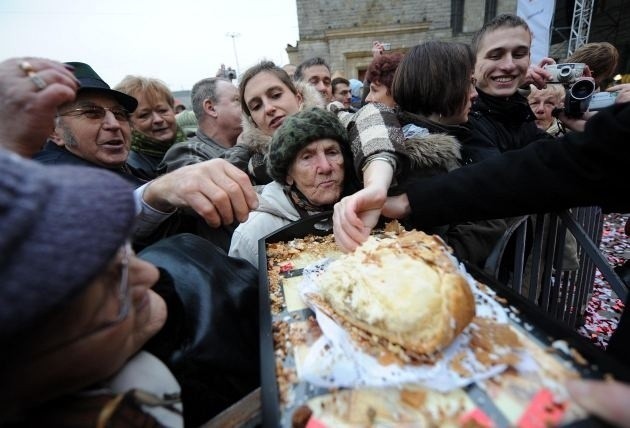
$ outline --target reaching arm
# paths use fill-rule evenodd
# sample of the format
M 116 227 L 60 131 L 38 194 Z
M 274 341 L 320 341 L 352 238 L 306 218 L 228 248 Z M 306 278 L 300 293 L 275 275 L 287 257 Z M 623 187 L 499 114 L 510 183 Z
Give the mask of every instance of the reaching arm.
M 425 227 L 470 220 L 498 218 L 581 206 L 600 205 L 605 209 L 623 212 L 630 210 L 630 201 L 627 197 L 627 167 L 630 156 L 630 104 L 621 104 L 602 111 L 588 121 L 584 133 L 571 133 L 557 141 L 551 140 L 537 141 L 519 150 L 514 150 L 478 163 L 461 168 L 444 175 L 419 180 L 407 186 L 407 194 L 412 220 L 418 227 Z
M 615 381 L 574 380 L 567 384 L 568 389 L 574 400 L 590 413 L 598 416 L 616 426 L 630 428 L 630 385 Z
M 359 245 L 366 240 L 377 223 L 387 197 L 387 193 L 394 174 L 394 167 L 389 161 L 376 158 L 369 163 L 364 172 L 364 188 L 352 195 L 345 197 L 335 205 L 333 217 L 333 229 L 336 242 L 343 250 L 348 251 L 354 250 Z
M 222 159 L 215 159 L 183 167 L 160 177 L 149 183 L 144 190 L 143 199 L 149 206 L 164 213 L 172 212 L 177 208 L 190 208 L 203 217 L 210 226 L 215 227 L 232 224 L 236 220 L 243 222 L 247 220 L 249 212 L 258 206 L 257 195 L 247 175 L 236 167 Z

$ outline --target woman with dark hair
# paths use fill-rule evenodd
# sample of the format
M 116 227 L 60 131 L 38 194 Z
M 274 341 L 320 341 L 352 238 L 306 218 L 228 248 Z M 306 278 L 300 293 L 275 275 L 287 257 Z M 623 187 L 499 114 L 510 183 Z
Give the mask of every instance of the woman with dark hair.
M 392 84 L 393 97 L 402 111 L 417 116 L 416 118 L 424 122 L 428 119 L 427 125 L 432 127 L 431 123 L 442 125 L 460 125 L 467 122 L 472 99 L 476 96 L 475 83 L 473 77 L 475 58 L 470 48 L 465 44 L 434 41 L 429 41 L 412 48 L 402 61 L 398 68 Z
M 367 113 L 361 110 L 355 119 L 358 124 L 355 132 L 350 129 L 356 166 L 363 172 L 364 188 L 355 194 L 345 198 L 335 206 L 334 223 L 336 241 L 345 249 L 353 249 L 362 242 L 357 236 L 367 237 L 379 219 L 382 206 L 388 193 L 404 190 L 407 180 L 443 174 L 461 166 L 461 141 L 468 138 L 470 130 L 465 126 L 473 100 L 477 95 L 473 75 L 475 59 L 470 48 L 466 44 L 436 41 L 428 41 L 412 48 L 399 64 L 392 82 L 392 94 L 397 106 L 394 110 L 376 104 L 362 109 L 374 109 L 369 115 L 373 124 L 377 116 L 383 119 L 381 124 L 367 127 L 360 122 L 360 115 Z M 459 258 L 481 266 L 505 227 L 505 221 L 498 221 L 439 226 L 425 232 L 440 234 L 453 249 Z M 388 135 L 389 141 L 381 140 L 380 152 L 374 152 L 374 135 Z M 355 217 L 357 212 L 362 212 L 363 229 L 357 233 Z
M 473 101 L 477 94 L 473 75 L 475 59 L 470 47 L 464 44 L 435 41 L 429 41 L 412 48 L 399 65 L 392 86 L 392 92 L 399 109 L 396 115 L 403 129 L 406 153 L 416 153 L 418 148 L 425 147 L 424 141 L 420 144 L 415 143 L 416 137 L 428 134 L 447 138 L 449 142 L 443 146 L 453 151 L 457 160 L 448 163 L 447 171 L 459 165 L 462 156 L 460 142 L 468 138 L 470 134 L 469 128 L 463 125 L 467 122 Z M 427 175 L 426 170 L 413 165 L 426 163 L 426 151 L 423 150 L 420 155 L 411 157 L 413 175 Z M 435 168 L 431 168 L 429 176 L 437 172 Z M 446 172 L 441 166 L 438 172 Z
M 397 68 L 403 57 L 403 54 L 385 54 L 375 57 L 369 65 L 366 74 L 366 80 L 369 86 L 369 91 L 365 99 L 366 102 L 373 102 L 385 104 L 389 107 L 394 107 L 396 104 L 391 91 L 392 82 Z
M 226 151 L 224 158 L 248 173 L 254 184 L 266 184 L 272 181 L 266 171 L 264 158 L 273 135 L 282 124 L 286 118 L 305 108 L 316 106 L 323 107 L 324 102 L 320 94 L 308 84 L 292 81 L 287 72 L 270 61 L 263 61 L 247 69 L 241 77 L 239 88 L 240 97 L 243 114 L 243 131 L 237 144 Z

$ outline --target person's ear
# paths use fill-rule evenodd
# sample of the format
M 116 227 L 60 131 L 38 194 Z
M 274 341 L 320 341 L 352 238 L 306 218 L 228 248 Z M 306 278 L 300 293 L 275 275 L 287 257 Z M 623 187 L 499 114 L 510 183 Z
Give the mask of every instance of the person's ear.
M 218 114 L 211 100 L 210 99 L 206 99 L 205 101 L 204 99 L 204 109 L 208 115 L 214 117 L 215 119 L 218 115 Z
M 55 128 L 51 134 L 50 133 L 49 139 L 55 144 L 60 147 L 66 146 L 65 145 L 65 141 L 58 127 L 55 127 Z
M 291 176 L 287 176 L 285 180 L 286 180 L 287 184 L 291 186 L 294 184 L 294 181 L 292 177 Z

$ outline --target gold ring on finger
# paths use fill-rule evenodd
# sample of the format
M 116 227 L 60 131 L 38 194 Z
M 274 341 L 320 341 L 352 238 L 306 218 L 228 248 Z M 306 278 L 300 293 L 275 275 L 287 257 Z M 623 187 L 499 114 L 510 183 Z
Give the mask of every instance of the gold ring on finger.
M 22 61 L 19 65 L 20 69 L 28 76 L 31 77 L 36 72 L 34 68 L 30 62 L 26 61 Z

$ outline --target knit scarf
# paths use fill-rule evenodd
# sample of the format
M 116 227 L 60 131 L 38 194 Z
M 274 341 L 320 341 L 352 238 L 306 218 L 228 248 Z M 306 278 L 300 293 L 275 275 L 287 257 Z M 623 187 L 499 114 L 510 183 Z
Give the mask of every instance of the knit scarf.
M 332 210 L 334 205 L 334 204 L 319 206 L 313 205 L 306 197 L 301 191 L 299 191 L 295 185 L 284 185 L 283 188 L 285 195 L 291 200 L 298 211 L 301 218 L 308 217 L 314 213 L 318 213 Z
M 151 156 L 162 158 L 166 152 L 173 144 L 187 140 L 185 134 L 180 126 L 177 126 L 177 129 L 175 137 L 173 141 L 169 143 L 162 142 L 149 137 L 136 130 L 132 130 L 131 150 Z

